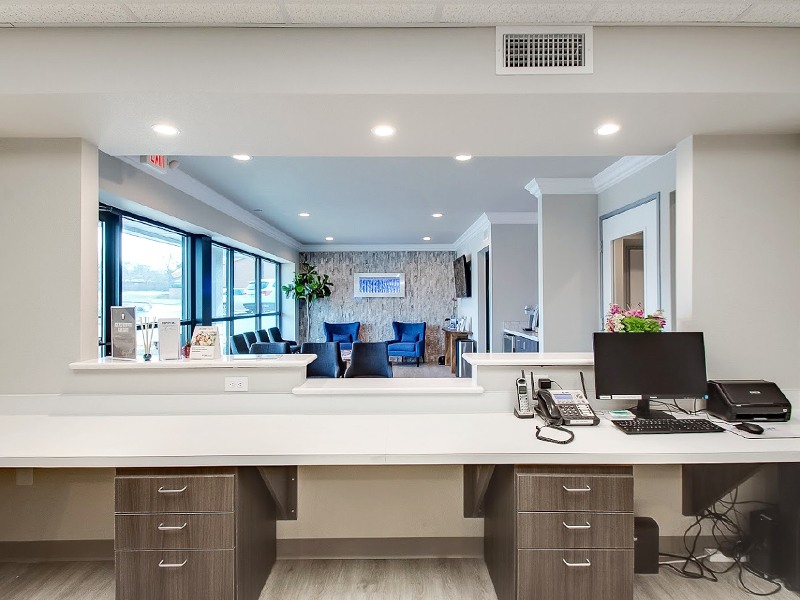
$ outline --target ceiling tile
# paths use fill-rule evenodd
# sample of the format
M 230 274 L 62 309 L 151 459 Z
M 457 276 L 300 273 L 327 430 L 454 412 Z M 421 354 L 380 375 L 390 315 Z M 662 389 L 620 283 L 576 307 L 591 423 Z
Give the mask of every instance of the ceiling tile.
M 246 2 L 230 3 L 224 2 L 140 2 L 127 4 L 131 11 L 144 23 L 191 23 L 214 24 L 273 24 L 286 22 L 277 3 Z
M 4 3 L 0 4 L 0 22 L 24 24 L 86 24 L 135 22 L 131 15 L 119 4 L 107 2 L 85 3 L 29 3 L 24 4 Z
M 337 3 L 313 4 L 289 3 L 285 5 L 291 22 L 301 24 L 393 24 L 430 23 L 434 22 L 436 5 L 432 3 L 425 4 L 375 3 Z
M 488 24 L 560 23 L 587 22 L 587 17 L 593 6 L 591 3 L 494 3 L 492 4 L 444 4 L 442 12 L 441 23 Z
M 605 3 L 599 4 L 592 18 L 592 22 L 609 23 L 670 23 L 693 22 L 734 22 L 748 7 L 750 3 L 730 2 L 700 2 L 696 3 L 676 2 L 663 3 L 647 2 L 629 2 L 627 3 Z
M 758 23 L 792 24 L 796 25 L 800 24 L 800 2 L 763 3 L 755 4 L 739 19 L 741 22 Z

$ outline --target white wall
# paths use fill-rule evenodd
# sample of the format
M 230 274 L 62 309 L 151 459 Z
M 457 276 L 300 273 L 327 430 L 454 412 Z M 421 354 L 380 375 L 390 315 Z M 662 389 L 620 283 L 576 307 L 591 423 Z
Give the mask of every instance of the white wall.
M 539 261 L 540 284 L 539 291 L 540 320 L 539 325 L 540 351 L 553 352 L 592 351 L 592 333 L 598 330 L 599 278 L 598 256 L 599 250 L 597 200 L 596 195 L 554 195 L 544 194 L 538 201 Z
M 458 300 L 458 308 L 459 316 L 469 318 L 472 325 L 473 336 L 476 341 L 479 351 L 486 347 L 486 332 L 481 330 L 480 326 L 481 320 L 481 315 L 485 310 L 485 301 L 482 288 L 483 283 L 480 264 L 483 260 L 482 251 L 491 246 L 491 227 L 488 222 L 456 248 L 456 256 L 465 255 L 471 263 L 471 285 L 472 295 L 468 298 L 462 298 Z
M 518 321 L 525 322 L 528 318 L 524 311 L 524 306 L 537 304 L 539 295 L 538 246 L 538 228 L 536 224 L 491 224 L 490 268 L 491 286 L 491 339 L 490 348 L 492 352 L 503 352 L 503 321 Z
M 660 306 L 664 309 L 668 330 L 674 327 L 674 308 L 672 304 L 672 287 L 670 249 L 670 195 L 676 188 L 676 152 L 672 151 L 631 176 L 598 194 L 598 212 L 601 217 L 611 212 L 656 193 L 660 195 L 659 199 L 660 237 Z M 598 317 L 606 310 L 603 306 Z

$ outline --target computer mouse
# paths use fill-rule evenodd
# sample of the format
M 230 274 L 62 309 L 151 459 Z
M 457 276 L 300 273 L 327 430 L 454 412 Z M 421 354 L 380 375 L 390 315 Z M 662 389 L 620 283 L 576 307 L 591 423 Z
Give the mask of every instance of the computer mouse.
M 735 428 L 753 434 L 761 434 L 765 431 L 760 425 L 753 423 L 744 422 L 735 425 Z

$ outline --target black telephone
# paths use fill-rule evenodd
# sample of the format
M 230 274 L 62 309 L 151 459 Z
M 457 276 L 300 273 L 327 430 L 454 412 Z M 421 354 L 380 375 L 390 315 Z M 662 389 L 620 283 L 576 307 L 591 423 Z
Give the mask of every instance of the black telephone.
M 538 400 L 537 411 L 548 424 L 572 426 L 595 425 L 599 424 L 599 419 L 592 409 L 581 390 L 565 390 L 539 389 L 537 396 Z

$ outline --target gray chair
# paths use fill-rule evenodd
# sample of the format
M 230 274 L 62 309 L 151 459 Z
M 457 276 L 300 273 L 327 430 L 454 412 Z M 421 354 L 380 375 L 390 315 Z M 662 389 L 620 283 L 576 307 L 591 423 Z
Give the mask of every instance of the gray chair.
M 322 377 L 337 378 L 342 376 L 345 370 L 346 366 L 342 359 L 339 344 L 338 342 L 323 342 L 319 343 L 302 343 L 301 350 L 301 354 L 314 354 L 318 357 L 307 366 L 307 377 Z
M 300 352 L 300 347 L 296 341 L 283 339 L 279 327 L 273 327 L 268 330 L 270 341 L 275 342 L 286 342 L 290 344 L 290 352 Z
M 352 344 L 350 365 L 345 372 L 344 378 L 371 377 L 380 377 L 389 378 L 394 376 L 389 362 L 388 347 L 386 342 L 363 342 Z
M 251 332 L 246 332 L 243 334 L 249 345 L 252 346 L 252 344 L 259 342 L 255 332 L 249 331 Z
M 260 342 L 256 342 L 250 346 L 250 354 L 290 354 L 289 344 L 285 342 L 281 343 L 267 342 L 268 343 Z
M 250 345 L 247 340 L 243 334 L 237 334 L 230 337 L 230 354 L 246 354 L 250 353 Z
M 260 329 L 256 331 L 256 334 L 258 342 L 262 342 L 267 343 L 271 341 L 272 341 L 269 336 L 268 332 L 264 329 Z

